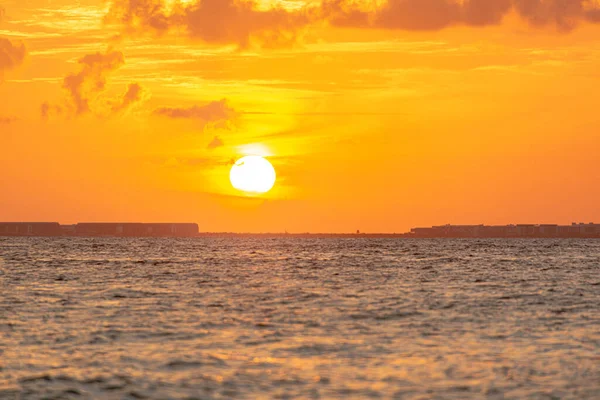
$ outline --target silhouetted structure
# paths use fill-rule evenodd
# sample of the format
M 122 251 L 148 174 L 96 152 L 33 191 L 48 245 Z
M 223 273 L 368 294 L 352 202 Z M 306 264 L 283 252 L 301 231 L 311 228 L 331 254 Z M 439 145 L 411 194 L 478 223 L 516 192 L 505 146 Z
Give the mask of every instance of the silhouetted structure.
M 572 225 L 566 226 L 561 226 L 554 224 L 524 224 L 497 226 L 475 225 L 451 225 L 435 226 L 427 228 L 412 228 L 409 237 L 428 238 L 467 238 L 471 237 L 480 238 L 526 237 L 562 237 L 566 238 L 571 237 L 575 238 L 580 237 L 600 237 L 600 224 L 588 223 L 590 224 L 578 223 L 573 223 Z
M 73 225 L 61 225 L 57 223 L 50 223 L 8 222 L 6 223 L 0 223 L 0 235 L 9 236 L 117 236 L 140 237 L 177 237 L 194 236 L 198 235 L 199 231 L 198 225 L 194 223 L 81 223 Z
M 57 223 L 21 222 L 6 222 L 0 224 L 0 236 L 95 236 L 118 237 L 288 237 L 311 238 L 600 238 L 600 224 L 588 223 L 575 223 L 563 226 L 552 224 L 526 224 L 495 226 L 479 225 L 446 225 L 411 229 L 410 233 L 362 233 L 358 231 L 354 234 L 319 233 L 315 234 L 308 233 L 298 234 L 265 233 L 261 234 L 239 233 L 199 233 L 199 226 L 194 223 L 80 223 L 72 225 L 61 225 Z
M 52 222 L 49 223 L 45 222 L 0 222 L 0 235 L 9 236 L 58 236 L 62 234 L 60 223 Z

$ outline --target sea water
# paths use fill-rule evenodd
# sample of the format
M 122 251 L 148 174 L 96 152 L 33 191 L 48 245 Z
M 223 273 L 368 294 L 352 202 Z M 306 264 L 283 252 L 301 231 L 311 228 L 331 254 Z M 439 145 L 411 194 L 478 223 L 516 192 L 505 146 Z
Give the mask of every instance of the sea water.
M 358 239 L 242 238 L 143 239 L 113 238 L 0 238 L 0 399 L 191 399 L 344 398 L 449 399 L 600 399 L 600 240 Z

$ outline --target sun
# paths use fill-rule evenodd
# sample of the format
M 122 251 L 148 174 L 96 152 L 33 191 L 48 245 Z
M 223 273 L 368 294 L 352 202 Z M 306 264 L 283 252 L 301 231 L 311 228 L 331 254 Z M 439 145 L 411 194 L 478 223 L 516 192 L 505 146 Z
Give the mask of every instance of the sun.
M 270 191 L 274 186 L 276 179 L 276 173 L 271 163 L 266 159 L 260 156 L 245 156 L 237 161 L 232 167 L 230 173 L 230 179 L 232 186 L 236 189 L 249 193 L 256 193 L 261 194 Z

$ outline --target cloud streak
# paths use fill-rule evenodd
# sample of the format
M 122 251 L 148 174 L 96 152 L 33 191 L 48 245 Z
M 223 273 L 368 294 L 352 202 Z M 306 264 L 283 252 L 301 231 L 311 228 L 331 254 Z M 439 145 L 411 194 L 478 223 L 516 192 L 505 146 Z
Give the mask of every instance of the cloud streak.
M 218 101 L 214 101 L 202 106 L 194 106 L 187 108 L 173 107 L 161 107 L 153 111 L 153 115 L 175 119 L 190 119 L 199 121 L 203 126 L 210 125 L 219 128 L 228 128 L 237 118 L 239 113 L 231 107 L 226 99 Z

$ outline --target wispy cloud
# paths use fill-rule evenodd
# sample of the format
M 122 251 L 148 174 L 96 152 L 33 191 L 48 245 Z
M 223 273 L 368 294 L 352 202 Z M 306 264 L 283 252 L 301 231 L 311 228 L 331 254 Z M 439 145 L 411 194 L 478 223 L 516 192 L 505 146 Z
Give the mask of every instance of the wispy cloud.
M 114 103 L 111 110 L 115 113 L 122 113 L 127 111 L 136 104 L 142 103 L 144 101 L 149 97 L 147 93 L 139 83 L 133 83 L 129 84 L 127 90 L 119 101 Z
M 206 149 L 213 150 L 217 148 L 222 147 L 224 146 L 224 142 L 217 136 L 215 136 L 208 145 Z
M 77 60 L 81 66 L 79 73 L 71 74 L 64 78 L 63 86 L 68 92 L 75 111 L 75 115 L 80 115 L 90 111 L 90 98 L 104 89 L 106 82 L 106 75 L 111 72 L 121 67 L 124 63 L 124 57 L 122 53 L 118 51 L 110 51 L 106 53 L 99 53 L 89 54 Z
M 18 66 L 23 63 L 26 55 L 26 49 L 24 44 L 20 43 L 14 43 L 9 40 L 4 38 L 0 38 L 0 75 L 4 71 L 16 68 Z
M 67 99 L 64 106 L 45 102 L 40 106 L 41 116 L 45 119 L 51 116 L 64 114 L 68 116 L 78 116 L 90 113 L 100 117 L 108 117 L 112 115 L 125 113 L 135 105 L 141 103 L 149 97 L 148 93 L 139 83 L 129 83 L 124 94 L 117 98 L 107 98 L 103 93 L 106 88 L 108 76 L 125 64 L 124 56 L 120 51 L 110 50 L 104 53 L 99 52 L 88 54 L 78 59 L 78 63 L 80 67 L 78 72 L 69 74 L 63 79 L 62 84 L 67 93 Z
M 188 108 L 176 107 L 162 107 L 155 110 L 152 115 L 166 117 L 174 119 L 190 119 L 199 121 L 203 127 L 209 124 L 218 128 L 227 128 L 235 121 L 239 114 L 228 103 L 227 99 L 223 99 L 219 101 L 214 101 L 201 106 L 196 105 Z

